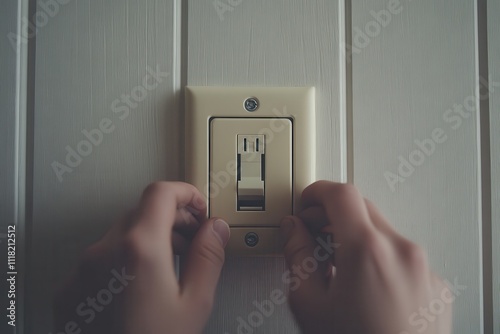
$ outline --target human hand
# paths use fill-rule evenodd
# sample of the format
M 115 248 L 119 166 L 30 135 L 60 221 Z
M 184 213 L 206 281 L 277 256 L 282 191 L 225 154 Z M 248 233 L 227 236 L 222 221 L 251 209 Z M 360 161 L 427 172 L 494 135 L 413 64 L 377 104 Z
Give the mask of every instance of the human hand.
M 201 332 L 209 316 L 213 303 L 216 287 L 224 260 L 224 248 L 229 238 L 229 227 L 224 221 L 214 218 L 206 221 L 206 206 L 203 196 L 194 186 L 179 182 L 157 182 L 147 187 L 137 208 L 132 215 L 112 227 L 102 239 L 87 249 L 78 267 L 55 299 L 55 315 L 56 333 L 119 333 L 134 334 L 177 333 L 188 334 Z M 186 254 L 186 261 L 178 281 L 174 268 L 174 254 Z
M 451 303 L 454 297 L 448 287 L 430 271 L 424 251 L 418 246 L 398 234 L 378 211 L 373 204 L 363 198 L 354 186 L 324 181 L 319 181 L 306 188 L 301 196 L 305 209 L 297 216 L 286 217 L 280 226 L 286 238 L 285 257 L 292 272 L 289 301 L 293 312 L 304 333 L 379 334 L 407 334 L 411 333 L 444 334 L 451 332 Z M 334 258 L 324 259 L 325 252 L 319 252 L 313 235 L 322 231 L 336 242 Z M 416 316 L 424 309 L 428 310 L 432 302 L 436 300 L 445 301 L 438 305 L 445 305 L 440 315 Z M 314 266 L 312 260 L 316 261 L 316 270 L 311 270 Z M 336 269 L 332 275 L 332 260 Z M 322 261 L 317 259 L 321 255 Z

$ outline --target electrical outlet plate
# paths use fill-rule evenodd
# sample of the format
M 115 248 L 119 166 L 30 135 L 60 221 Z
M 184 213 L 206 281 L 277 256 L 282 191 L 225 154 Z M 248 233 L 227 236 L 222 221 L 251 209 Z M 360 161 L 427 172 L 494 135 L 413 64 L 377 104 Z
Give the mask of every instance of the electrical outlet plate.
M 230 256 L 266 256 L 281 255 L 283 243 L 279 230 L 280 218 L 298 212 L 301 191 L 315 179 L 315 87 L 293 88 L 244 87 L 199 87 L 187 86 L 186 99 L 185 163 L 186 181 L 196 186 L 205 195 L 208 206 L 208 217 L 223 217 L 231 227 L 231 237 L 225 251 Z

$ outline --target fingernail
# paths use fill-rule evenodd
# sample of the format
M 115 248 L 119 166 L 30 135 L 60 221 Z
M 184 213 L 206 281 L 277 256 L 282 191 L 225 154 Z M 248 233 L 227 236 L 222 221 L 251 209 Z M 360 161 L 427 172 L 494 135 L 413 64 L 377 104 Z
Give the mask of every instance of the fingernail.
M 212 228 L 216 236 L 219 240 L 220 241 L 222 246 L 225 247 L 229 239 L 230 235 L 230 230 L 228 225 L 225 221 L 221 219 L 217 219 L 213 224 Z
M 287 237 L 288 237 L 295 225 L 294 221 L 291 219 L 287 217 L 283 219 L 280 226 L 281 226 L 281 230 L 283 234 Z

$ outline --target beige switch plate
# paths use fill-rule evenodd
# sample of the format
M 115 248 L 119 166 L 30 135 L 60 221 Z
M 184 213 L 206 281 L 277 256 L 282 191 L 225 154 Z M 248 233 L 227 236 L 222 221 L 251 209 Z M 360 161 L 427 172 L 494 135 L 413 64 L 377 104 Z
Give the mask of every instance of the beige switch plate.
M 223 217 L 231 226 L 231 237 L 226 248 L 226 255 L 231 256 L 247 256 L 280 255 L 282 251 L 282 242 L 279 231 L 279 222 L 284 215 L 296 213 L 299 209 L 300 194 L 304 188 L 315 180 L 315 87 L 291 88 L 244 87 L 199 87 L 187 86 L 186 91 L 186 102 L 185 163 L 186 181 L 195 185 L 207 198 L 209 217 Z M 238 211 L 236 202 L 237 182 L 237 135 L 265 135 L 265 211 Z M 251 96 L 259 100 L 259 108 L 249 113 L 244 107 L 244 101 Z M 257 233 L 259 241 L 254 247 L 249 247 L 244 240 L 247 233 Z

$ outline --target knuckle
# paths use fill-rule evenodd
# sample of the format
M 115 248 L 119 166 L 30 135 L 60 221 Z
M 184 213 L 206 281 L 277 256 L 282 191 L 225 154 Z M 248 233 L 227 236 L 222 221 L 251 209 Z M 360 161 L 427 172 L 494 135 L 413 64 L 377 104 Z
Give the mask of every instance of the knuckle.
M 375 210 L 376 206 L 372 200 L 365 198 L 363 198 L 367 207 L 370 208 L 374 208 Z
M 198 309 L 201 314 L 210 314 L 213 308 L 214 302 L 214 295 L 208 292 L 199 295 L 197 299 L 197 305 Z
M 94 243 L 85 249 L 81 255 L 78 268 L 81 273 L 89 272 L 96 270 L 100 266 L 103 259 L 103 253 L 101 247 L 99 243 Z
M 152 243 L 148 242 L 143 233 L 136 230 L 132 230 L 124 237 L 122 246 L 125 260 L 131 265 L 134 266 L 150 263 L 154 259 L 155 253 L 152 248 Z
M 217 266 L 222 266 L 225 260 L 225 256 L 224 252 L 221 247 L 216 247 L 216 246 L 210 243 L 204 243 L 198 246 L 199 248 L 197 254 L 198 257 L 207 262 Z
M 372 249 L 378 247 L 378 235 L 375 229 L 369 227 L 365 225 L 360 225 L 360 227 L 358 231 L 358 235 L 353 241 L 354 246 L 357 248 Z
M 381 246 L 380 239 L 375 231 L 369 230 L 368 229 L 363 232 L 363 237 L 359 242 L 363 243 L 365 249 L 371 252 L 373 251 L 377 251 Z
M 146 198 L 154 196 L 170 188 L 169 186 L 169 182 L 160 181 L 156 181 L 156 182 L 151 183 L 147 186 L 146 187 L 143 192 L 143 198 Z
M 338 196 L 350 198 L 350 197 L 359 196 L 359 192 L 357 188 L 353 185 L 351 184 L 343 183 L 341 184 L 331 185 L 330 188 L 330 192 L 333 193 Z
M 418 271 L 422 271 L 427 268 L 427 256 L 424 250 L 418 245 L 410 241 L 406 240 L 401 243 L 399 247 L 399 251 L 403 260 L 412 268 Z
M 375 230 L 367 228 L 361 231 L 361 235 L 353 242 L 352 246 L 353 250 L 353 254 L 356 258 L 364 260 L 384 257 L 385 249 L 382 238 L 378 234 Z
M 312 187 L 324 187 L 329 186 L 334 184 L 333 182 L 325 180 L 319 180 L 314 182 L 309 186 Z
M 284 251 L 287 262 L 291 263 L 295 263 L 300 258 L 306 254 L 309 248 L 309 245 L 304 243 L 295 243 L 291 241 L 293 240 L 289 240 L 285 243 L 284 250 Z

